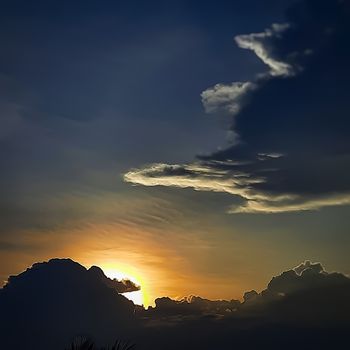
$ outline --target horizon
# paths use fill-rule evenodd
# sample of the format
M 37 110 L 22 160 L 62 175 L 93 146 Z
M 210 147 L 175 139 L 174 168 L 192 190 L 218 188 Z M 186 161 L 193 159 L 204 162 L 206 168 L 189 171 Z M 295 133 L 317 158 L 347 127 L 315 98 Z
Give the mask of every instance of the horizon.
M 190 291 L 186 294 L 178 296 L 158 295 L 156 299 L 150 301 L 148 298 L 147 292 L 142 289 L 142 283 L 135 277 L 113 269 L 104 269 L 100 266 L 97 266 L 101 269 L 106 277 L 113 280 L 116 280 L 117 282 L 130 281 L 140 289 L 122 292 L 117 292 L 130 300 L 136 305 L 143 306 L 146 310 L 150 307 L 156 307 L 155 301 L 160 298 L 167 297 L 175 301 L 186 302 L 193 297 L 207 298 L 205 295 L 196 295 L 191 293 Z M 260 294 L 265 288 L 261 290 L 257 289 L 253 286 L 250 287 L 240 296 L 233 296 L 225 301 L 236 300 L 243 302 L 244 300 L 244 294 L 248 292 L 255 291 Z M 39 262 L 35 262 L 35 264 L 40 264 L 47 263 L 51 260 L 69 260 L 82 266 L 88 271 L 91 267 L 96 267 L 95 265 L 84 266 L 80 264 L 80 263 L 69 258 L 60 258 L 56 257 L 45 261 Z M 313 262 L 309 260 L 299 262 L 301 263 L 289 269 L 295 271 L 297 271 L 300 266 L 310 264 L 310 266 L 321 264 L 320 262 Z M 324 270 L 325 272 L 330 274 L 335 273 L 343 273 L 341 274 L 348 278 L 350 277 L 340 271 L 328 271 Z M 284 273 L 286 271 L 276 271 L 274 276 L 270 278 L 274 278 Z M 18 275 L 24 274 L 27 270 L 32 268 L 34 266 L 28 266 L 26 270 L 21 271 Z M 211 301 L 224 301 L 224 298 L 213 299 L 207 299 Z M 3 288 L 9 281 L 5 280 L 1 288 Z M 266 287 L 268 283 L 264 286 Z
M 155 300 L 160 298 L 167 297 L 175 301 L 185 302 L 192 297 L 196 297 L 207 298 L 205 294 L 200 295 L 196 295 L 192 293 L 174 296 L 170 295 L 159 295 L 153 300 L 149 299 L 147 291 L 143 290 L 141 280 L 129 274 L 109 268 L 105 269 L 102 266 L 92 265 L 85 266 L 76 261 L 75 261 L 68 257 L 60 257 L 62 258 L 54 257 L 56 258 L 51 258 L 46 261 L 39 262 L 35 262 L 35 264 L 47 263 L 51 260 L 69 260 L 79 264 L 87 270 L 96 266 L 101 269 L 106 277 L 119 282 L 126 281 L 130 281 L 140 288 L 139 290 L 121 292 L 117 292 L 132 301 L 135 305 L 142 306 L 146 309 L 150 307 L 155 307 Z M 260 290 L 251 285 L 242 295 L 233 295 L 227 299 L 223 298 L 207 299 L 212 301 L 237 300 L 243 302 L 245 293 L 253 290 L 260 293 L 265 289 L 268 284 L 269 280 L 265 282 L 265 287 Z M 299 266 L 309 264 L 313 265 L 322 264 L 319 262 L 313 262 L 309 260 L 302 261 L 293 267 L 289 269 L 297 271 Z M 270 279 L 280 275 L 285 271 L 280 270 L 275 272 L 273 276 L 270 276 Z M 349 275 L 344 274 L 342 271 L 327 271 L 327 273 L 340 273 L 349 279 Z M 33 267 L 31 265 L 16 275 L 22 274 Z M 8 283 L 8 279 L 3 283 L 2 288 Z M 11 276 L 15 276 L 13 273 Z
M 348 342 L 350 305 L 348 296 L 350 292 L 350 278 L 339 272 L 327 272 L 321 263 L 306 261 L 271 278 L 263 291 L 249 290 L 244 293 L 242 300 L 210 300 L 197 296 L 189 296 L 179 300 L 161 296 L 155 300 L 155 305 L 146 308 L 135 304 L 125 296 L 127 290 L 132 293 L 140 288 L 133 281 L 109 279 L 98 266 L 93 266 L 88 269 L 71 259 L 55 259 L 35 264 L 19 275 L 9 277 L 8 283 L 0 290 L 0 306 L 4 315 L 1 322 L 3 344 L 9 348 L 20 348 L 24 340 L 30 349 L 60 349 L 69 347 L 78 350 L 86 349 L 87 341 L 92 349 L 99 349 L 102 343 L 119 344 L 117 349 L 129 346 L 145 349 L 163 348 L 176 349 L 180 347 L 187 349 L 193 348 L 210 349 L 215 345 L 219 349 L 232 348 L 232 335 L 234 334 L 235 344 L 246 349 L 267 348 L 279 348 L 282 341 L 287 349 L 303 348 L 316 349 L 343 348 Z M 13 337 L 18 330 L 23 334 L 20 338 Z

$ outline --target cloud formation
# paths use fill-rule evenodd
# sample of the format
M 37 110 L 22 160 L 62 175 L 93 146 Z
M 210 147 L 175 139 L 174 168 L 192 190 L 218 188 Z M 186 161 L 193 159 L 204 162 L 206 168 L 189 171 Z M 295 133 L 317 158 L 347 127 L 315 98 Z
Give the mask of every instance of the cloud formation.
M 179 300 L 174 300 L 168 297 L 163 297 L 155 299 L 155 308 L 150 307 L 146 312 L 147 315 L 152 315 L 152 317 L 159 316 L 169 316 L 180 315 L 185 316 L 192 315 L 223 315 L 231 313 L 236 311 L 240 305 L 240 301 L 232 299 L 231 301 L 225 300 L 210 300 L 202 298 L 198 296 L 192 296 L 192 295 Z
M 102 269 L 96 266 L 92 266 L 88 271 L 88 273 L 92 275 L 97 279 L 104 283 L 107 286 L 115 290 L 119 293 L 125 293 L 130 292 L 137 291 L 141 289 L 141 287 L 137 285 L 133 282 L 131 280 L 125 279 L 120 280 L 108 278 L 104 273 Z
M 268 343 L 278 335 L 282 339 L 294 339 L 301 349 L 300 340 L 309 339 L 316 348 L 326 343 L 321 334 L 327 334 L 327 348 L 331 344 L 337 348 L 347 348 L 336 345 L 333 332 L 337 329 L 340 342 L 348 338 L 348 330 L 350 310 L 349 296 L 350 288 L 350 279 L 341 273 L 328 273 L 320 263 L 305 262 L 272 278 L 265 290 L 259 293 L 253 290 L 245 293 L 243 302 L 236 300 L 209 300 L 193 295 L 177 301 L 164 296 L 156 300 L 156 307 L 145 310 L 141 307 L 136 307 L 128 300 L 116 292 L 114 286 L 107 286 L 101 273 L 101 269 L 95 266 L 88 270 L 79 264 L 69 259 L 53 259 L 44 263 L 37 263 L 19 275 L 10 277 L 7 285 L 0 290 L 2 344 L 5 348 L 20 349 L 25 342 L 27 348 L 44 349 L 63 349 L 76 335 L 92 337 L 97 341 L 103 343 L 115 341 L 115 339 L 130 339 L 143 349 L 191 349 L 195 347 L 205 349 L 232 347 L 232 339 L 246 349 L 261 348 L 264 343 L 268 349 L 280 348 L 279 341 L 272 346 Z M 189 334 L 194 342 L 188 342 Z M 289 348 L 296 348 L 295 344 Z
M 266 288 L 259 293 L 254 290 L 244 292 L 242 304 L 239 300 L 218 300 L 214 301 L 195 296 L 191 296 L 178 300 L 174 300 L 167 297 L 158 298 L 155 302 L 155 308 L 149 308 L 146 314 L 155 316 L 169 316 L 180 315 L 184 316 L 195 315 L 204 315 L 209 314 L 226 316 L 232 313 L 239 317 L 244 315 L 247 311 L 257 313 L 269 314 L 271 305 L 278 308 L 280 303 L 289 303 L 290 298 L 294 298 L 295 295 L 300 296 L 307 295 L 310 293 L 322 293 L 331 289 L 334 292 L 339 292 L 341 288 L 350 289 L 350 279 L 346 276 L 337 272 L 327 272 L 319 262 L 314 263 L 308 260 L 291 269 L 284 271 L 279 275 L 272 277 Z M 342 300 L 343 303 L 347 304 L 348 300 Z M 299 305 L 294 305 L 297 310 Z M 326 299 L 326 292 L 324 297 Z
M 342 274 L 334 272 L 328 273 L 320 263 L 313 263 L 308 260 L 292 269 L 285 271 L 279 275 L 272 278 L 267 287 L 260 295 L 264 298 L 278 297 L 280 296 L 287 297 L 295 293 L 299 293 L 306 290 L 314 290 L 318 288 L 325 288 L 330 286 L 335 287 L 344 283 L 349 284 L 349 278 Z
M 275 213 L 304 211 L 350 204 L 350 149 L 348 137 L 350 131 L 348 93 L 350 51 L 344 45 L 350 34 L 350 14 L 349 3 L 342 1 L 324 1 L 309 0 L 296 3 L 287 11 L 287 24 L 273 26 L 263 32 L 236 36 L 235 41 L 242 48 L 251 50 L 269 67 L 269 71 L 259 75 L 250 82 L 235 82 L 231 84 L 218 84 L 204 91 L 201 96 L 206 111 L 212 113 L 224 111 L 233 115 L 230 131 L 237 136 L 234 143 L 225 148 L 208 155 L 199 155 L 193 163 L 172 165 L 166 164 L 155 164 L 131 170 L 124 175 L 125 181 L 146 186 L 160 186 L 189 187 L 197 190 L 229 193 L 242 199 L 243 203 L 229 209 L 229 213 Z
M 224 192 L 248 198 L 254 198 L 254 193 L 250 194 L 249 190 L 246 186 L 250 184 L 256 183 L 263 180 L 256 178 L 252 178 L 247 174 L 237 172 L 233 174 L 227 169 L 220 169 L 220 165 L 216 168 L 210 164 L 199 163 L 195 164 L 173 165 L 159 163 L 152 165 L 143 169 L 132 170 L 125 174 L 124 181 L 147 186 L 173 186 L 181 188 L 192 188 L 201 191 L 205 191 Z
M 217 84 L 213 87 L 206 90 L 201 93 L 202 102 L 206 112 L 209 113 L 217 112 L 222 110 L 231 114 L 231 115 L 235 115 L 239 112 L 246 101 L 248 94 L 254 90 L 256 86 L 253 82 L 235 82 L 228 85 L 226 84 Z
M 254 33 L 246 35 L 239 35 L 235 37 L 235 41 L 240 48 L 252 50 L 270 69 L 270 74 L 273 76 L 286 76 L 293 75 L 294 70 L 291 64 L 288 63 L 274 57 L 273 56 L 269 49 L 269 41 L 272 41 L 272 46 L 274 40 L 282 39 L 283 32 L 287 30 L 290 25 L 286 23 L 284 24 L 273 24 L 271 28 L 266 29 L 264 32 L 258 33 Z
M 95 334 L 111 341 L 129 327 L 133 320 L 135 307 L 133 303 L 117 292 L 116 287 L 120 290 L 120 286 L 105 277 L 99 268 L 87 269 L 81 265 L 69 259 L 51 259 L 50 261 L 36 264 L 17 276 L 10 276 L 6 285 L 0 289 L 0 307 L 2 315 L 0 325 L 3 332 L 2 345 L 6 348 L 20 349 L 25 341 L 27 348 L 46 349 L 57 349 L 64 348 L 70 340 L 77 335 Z M 111 286 L 106 285 L 107 280 L 111 282 Z

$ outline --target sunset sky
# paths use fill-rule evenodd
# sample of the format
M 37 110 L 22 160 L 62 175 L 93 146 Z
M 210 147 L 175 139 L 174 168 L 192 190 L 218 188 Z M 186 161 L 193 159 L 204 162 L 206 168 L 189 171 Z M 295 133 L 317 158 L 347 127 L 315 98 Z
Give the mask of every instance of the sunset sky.
M 308 259 L 321 262 L 329 270 L 350 274 L 349 236 L 350 172 L 348 61 L 348 1 L 309 1 L 288 10 L 296 1 L 289 0 L 185 1 L 114 1 L 110 0 L 64 1 L 36 1 L 15 0 L 4 3 L 0 14 L 1 53 L 0 58 L 0 141 L 1 145 L 0 242 L 0 281 L 5 282 L 8 276 L 22 271 L 35 262 L 57 257 L 69 257 L 87 267 L 98 264 L 109 277 L 130 278 L 143 288 L 137 300 L 149 306 L 159 296 L 178 298 L 192 294 L 212 299 L 240 299 L 244 291 L 263 288 L 271 277 Z

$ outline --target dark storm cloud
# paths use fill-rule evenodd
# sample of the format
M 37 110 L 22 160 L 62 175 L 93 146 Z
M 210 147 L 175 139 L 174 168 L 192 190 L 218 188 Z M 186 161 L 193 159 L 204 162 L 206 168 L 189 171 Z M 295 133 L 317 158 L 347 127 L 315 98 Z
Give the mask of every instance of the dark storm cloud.
M 148 186 L 160 185 L 165 186 L 189 187 L 199 190 L 225 192 L 239 196 L 245 201 L 241 206 L 231 208 L 230 212 L 269 213 L 318 209 L 327 206 L 350 204 L 350 144 L 348 140 L 350 129 L 349 115 L 350 111 L 348 82 L 350 78 L 350 50 L 346 43 L 350 34 L 350 7 L 347 1 L 323 1 L 310 0 L 299 2 L 288 10 L 285 24 L 274 24 L 263 32 L 236 36 L 235 41 L 241 48 L 251 50 L 268 66 L 268 71 L 259 75 L 252 81 L 219 84 L 202 92 L 202 99 L 207 112 L 223 112 L 233 115 L 231 130 L 234 136 L 233 145 L 206 156 L 198 156 L 195 163 L 180 165 L 156 164 L 140 169 L 134 169 L 125 174 L 125 181 Z M 169 172 L 170 167 L 177 172 Z

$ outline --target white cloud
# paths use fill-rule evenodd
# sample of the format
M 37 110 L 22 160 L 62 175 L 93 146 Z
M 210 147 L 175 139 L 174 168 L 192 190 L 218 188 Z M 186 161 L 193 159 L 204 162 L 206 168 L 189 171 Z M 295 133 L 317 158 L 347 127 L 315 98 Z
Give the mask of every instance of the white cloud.
M 156 163 L 142 169 L 135 169 L 128 172 L 124 175 L 124 181 L 146 186 L 167 186 L 183 188 L 192 188 L 196 190 L 203 191 L 223 192 L 251 199 L 267 199 L 263 196 L 256 196 L 247 189 L 251 184 L 263 181 L 257 178 L 252 178 L 247 175 L 242 173 L 228 174 L 228 172 L 219 170 L 199 164 L 170 165 L 168 164 Z
M 329 197 L 310 199 L 305 199 L 299 198 L 299 202 L 295 202 L 295 198 L 291 198 L 291 200 L 272 202 L 273 201 L 255 200 L 249 200 L 242 206 L 234 207 L 229 210 L 229 213 L 272 213 L 295 212 L 317 210 L 326 207 L 332 206 L 349 205 L 350 203 L 350 194 L 347 193 L 342 195 L 337 195 Z
M 202 102 L 204 106 L 207 113 L 218 112 L 216 111 L 222 110 L 226 111 L 233 115 L 237 114 L 240 110 L 244 103 L 244 99 L 250 91 L 254 90 L 256 86 L 254 83 L 248 82 L 236 82 L 229 84 L 217 84 L 213 87 L 209 88 L 201 93 Z
M 242 107 L 246 104 L 249 93 L 258 88 L 258 80 L 255 82 L 233 82 L 230 84 L 218 84 L 205 90 L 201 93 L 201 97 L 204 108 L 207 113 L 213 113 L 223 111 L 230 113 L 231 115 L 235 115 L 239 113 Z M 264 63 L 270 67 L 269 75 L 274 76 L 289 76 L 295 73 L 294 69 L 290 64 L 277 59 L 273 57 L 268 46 L 268 41 L 279 38 L 282 32 L 289 28 L 289 24 L 273 24 L 272 27 L 267 29 L 263 32 L 236 36 L 235 41 L 240 48 L 252 50 Z
M 203 165 L 199 163 L 176 165 L 157 163 L 141 169 L 134 169 L 128 172 L 124 176 L 124 180 L 134 184 L 146 186 L 160 186 L 184 188 L 191 188 L 198 191 L 207 191 L 227 193 L 239 197 L 246 201 L 243 205 L 230 208 L 228 213 L 260 213 L 264 214 L 316 210 L 324 207 L 350 204 L 350 194 L 337 195 L 318 198 L 304 198 L 301 196 L 288 193 L 280 193 L 276 195 L 258 190 L 253 186 L 266 181 L 262 178 L 259 178 L 243 172 L 222 170 L 215 168 L 215 165 L 211 166 Z
M 139 185 L 148 186 L 160 186 L 186 188 L 192 188 L 199 191 L 207 191 L 227 193 L 240 197 L 249 201 L 276 201 L 291 200 L 295 198 L 288 194 L 278 195 L 274 196 L 259 192 L 253 189 L 253 185 L 264 182 L 264 179 L 252 176 L 244 172 L 219 170 L 214 167 L 204 166 L 200 163 L 177 165 L 173 165 L 159 163 L 153 164 L 141 169 L 134 169 L 124 174 L 124 181 Z
M 235 37 L 235 41 L 240 48 L 252 50 L 264 63 L 270 67 L 270 74 L 273 76 L 286 76 L 293 75 L 294 73 L 293 67 L 289 64 L 273 57 L 272 56 L 267 46 L 267 41 L 272 38 L 279 37 L 282 32 L 286 30 L 290 26 L 287 24 L 273 24 L 271 28 L 266 29 L 264 32 L 247 34 L 245 35 L 239 35 Z

